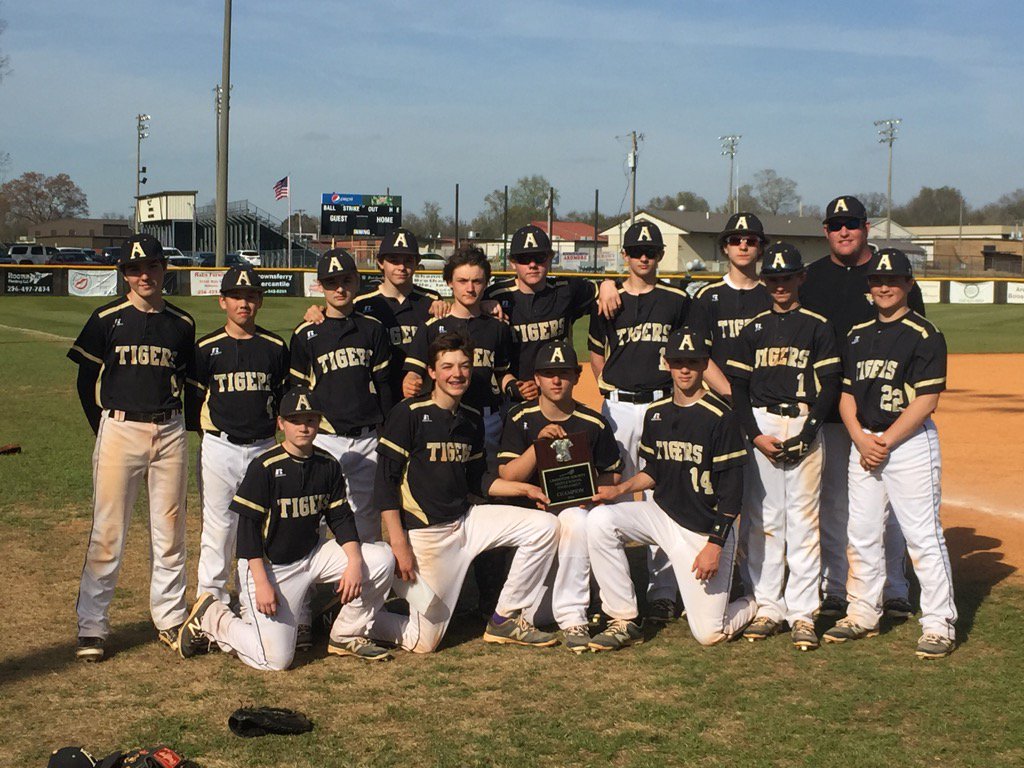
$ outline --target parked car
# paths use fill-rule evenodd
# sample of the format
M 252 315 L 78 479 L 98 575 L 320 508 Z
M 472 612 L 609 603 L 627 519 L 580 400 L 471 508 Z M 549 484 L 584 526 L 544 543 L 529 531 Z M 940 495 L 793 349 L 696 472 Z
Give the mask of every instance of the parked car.
M 104 247 L 102 253 L 95 258 L 98 264 L 112 266 L 116 265 L 120 255 L 120 247 L 112 246 L 108 247 Z
M 225 256 L 225 268 L 252 266 L 249 262 L 241 257 L 236 253 L 227 253 Z M 200 259 L 199 266 L 207 268 L 215 268 L 215 254 L 209 252 L 199 253 Z
M 258 250 L 246 250 L 240 249 L 237 255 L 253 266 L 261 266 L 261 256 Z
M 97 263 L 92 259 L 83 251 L 79 249 L 61 248 L 58 252 L 47 259 L 46 263 L 53 265 L 88 265 L 93 266 Z
M 45 246 L 37 244 L 15 244 L 10 247 L 8 254 L 17 264 L 33 264 L 42 265 L 51 257 L 59 254 L 58 248 L 50 246 Z

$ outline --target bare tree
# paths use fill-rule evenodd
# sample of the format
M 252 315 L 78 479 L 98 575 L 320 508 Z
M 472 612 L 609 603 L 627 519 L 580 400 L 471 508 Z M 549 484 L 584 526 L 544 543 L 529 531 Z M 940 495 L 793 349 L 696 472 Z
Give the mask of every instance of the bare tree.
M 686 211 L 701 212 L 709 211 L 710 207 L 707 200 L 701 196 L 691 191 L 682 191 L 670 196 L 653 197 L 644 207 L 651 210 L 677 210 L 682 205 Z
M 789 178 L 780 176 L 774 169 L 764 169 L 754 174 L 754 187 L 757 197 L 765 211 L 771 214 L 790 213 L 795 211 L 799 203 L 799 197 L 797 193 L 797 182 Z
M 0 54 L 0 82 L 10 73 L 10 55 Z M 0 37 L 7 28 L 7 22 L 0 18 Z

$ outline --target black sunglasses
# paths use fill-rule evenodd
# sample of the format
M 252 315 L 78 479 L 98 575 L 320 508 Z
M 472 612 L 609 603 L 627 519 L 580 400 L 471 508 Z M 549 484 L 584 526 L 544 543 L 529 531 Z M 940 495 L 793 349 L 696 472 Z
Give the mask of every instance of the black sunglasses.
M 863 220 L 854 218 L 852 219 L 842 219 L 832 220 L 827 223 L 827 228 L 829 232 L 838 232 L 845 228 L 851 231 L 861 229 L 863 226 Z
M 531 264 L 544 265 L 548 260 L 548 256 L 545 254 L 524 254 L 511 257 L 513 262 L 520 265 L 527 265 Z
M 726 242 L 731 246 L 738 246 L 745 242 L 748 247 L 757 247 L 761 241 L 759 237 L 753 236 L 741 237 L 743 236 L 733 235 L 728 238 Z

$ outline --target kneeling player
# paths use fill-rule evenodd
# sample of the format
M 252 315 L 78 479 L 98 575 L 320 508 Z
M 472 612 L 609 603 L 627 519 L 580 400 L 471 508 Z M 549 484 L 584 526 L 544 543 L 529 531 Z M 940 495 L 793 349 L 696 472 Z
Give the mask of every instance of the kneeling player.
M 887 516 L 895 514 L 904 535 L 921 589 L 921 623 L 923 630 L 915 652 L 919 658 L 932 659 L 949 655 L 955 647 L 956 611 L 949 558 L 939 516 L 941 460 L 936 427 L 931 418 L 946 383 L 946 344 L 943 336 L 934 325 L 908 307 L 908 296 L 914 284 L 910 260 L 899 249 L 880 250 L 875 267 L 868 277 L 871 296 L 878 311 L 878 319 L 852 327 L 846 347 L 840 414 L 857 450 L 851 453 L 849 468 L 849 539 L 850 567 L 847 586 L 850 603 L 847 616 L 824 634 L 825 641 L 836 643 L 878 635 L 886 573 L 882 539 Z
M 291 664 L 296 648 L 298 614 L 307 591 L 315 583 L 336 583 L 342 607 L 331 631 L 327 653 L 383 661 L 391 655 L 364 637 L 390 586 L 394 559 L 386 543 L 360 545 L 351 509 L 345 497 L 345 483 L 338 463 L 325 451 L 313 446 L 322 414 L 312 405 L 310 392 L 298 386 L 283 396 L 277 425 L 284 433 L 284 442 L 253 460 L 230 507 L 239 517 L 237 544 L 240 597 L 250 619 L 246 622 L 208 592 L 199 597 L 179 633 L 179 653 L 186 658 L 193 654 L 197 639 L 205 635 L 250 666 L 263 670 L 282 671 Z M 323 516 L 334 534 L 334 540 L 321 540 L 320 523 Z
M 448 332 L 437 337 L 429 346 L 425 369 L 435 384 L 430 394 L 404 400 L 391 411 L 381 434 L 376 488 L 377 498 L 395 555 L 397 572 L 403 581 L 422 582 L 417 591 L 409 590 L 410 616 L 380 612 L 371 635 L 416 652 L 432 652 L 440 643 L 453 613 L 468 566 L 479 553 L 501 546 L 517 547 L 509 575 L 484 634 L 484 641 L 537 646 L 555 645 L 556 637 L 533 627 L 522 614 L 536 603 L 556 551 L 558 519 L 544 512 L 497 504 L 472 504 L 468 496 L 525 496 L 543 504 L 548 502 L 539 488 L 525 483 L 485 477 L 484 432 L 481 416 L 460 402 L 471 381 L 473 349 L 467 336 Z
M 507 418 L 498 455 L 500 477 L 506 479 L 539 484 L 536 453 L 533 444 L 539 438 L 559 439 L 581 433 L 586 436 L 599 485 L 618 483 L 622 463 L 613 432 L 602 415 L 573 400 L 573 389 L 578 381 L 581 370 L 571 343 L 561 340 L 547 343 L 539 349 L 535 363 L 534 380 L 539 389 L 538 401 L 518 404 L 511 409 Z M 552 617 L 562 630 L 564 643 L 569 650 L 576 652 L 586 651 L 591 638 L 587 622 L 587 610 L 590 599 L 590 564 L 587 548 L 586 526 L 587 508 L 573 505 L 558 512 L 559 525 L 557 563 L 553 579 L 549 576 L 550 594 L 546 589 L 542 604 L 534 607 L 532 619 L 542 623 Z
M 685 325 L 670 335 L 664 354 L 673 382 L 672 397 L 652 403 L 645 415 L 640 443 L 641 456 L 645 459 L 644 470 L 617 486 L 602 487 L 593 500 L 606 503 L 623 495 L 654 489 L 653 500 L 617 503 L 594 508 L 588 515 L 587 528 L 592 569 L 600 587 L 603 610 L 612 620 L 606 630 L 593 638 L 588 647 L 595 651 L 617 650 L 641 640 L 637 602 L 624 547 L 630 541 L 659 546 L 667 554 L 676 575 L 691 632 L 701 645 L 711 645 L 735 637 L 754 617 L 757 607 L 752 597 L 729 601 L 736 546 L 732 525 L 740 510 L 747 453 L 738 420 L 723 400 L 702 387 L 709 354 L 702 332 Z

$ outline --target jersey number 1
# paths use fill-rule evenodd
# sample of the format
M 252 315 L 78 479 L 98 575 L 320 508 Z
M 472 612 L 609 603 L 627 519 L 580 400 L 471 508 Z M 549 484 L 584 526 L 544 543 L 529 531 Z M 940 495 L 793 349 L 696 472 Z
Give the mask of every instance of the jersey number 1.
M 691 467 L 690 471 L 692 484 L 694 491 L 698 493 L 702 492 L 708 495 L 713 495 L 713 490 L 710 471 L 706 470 L 701 473 L 697 467 Z

